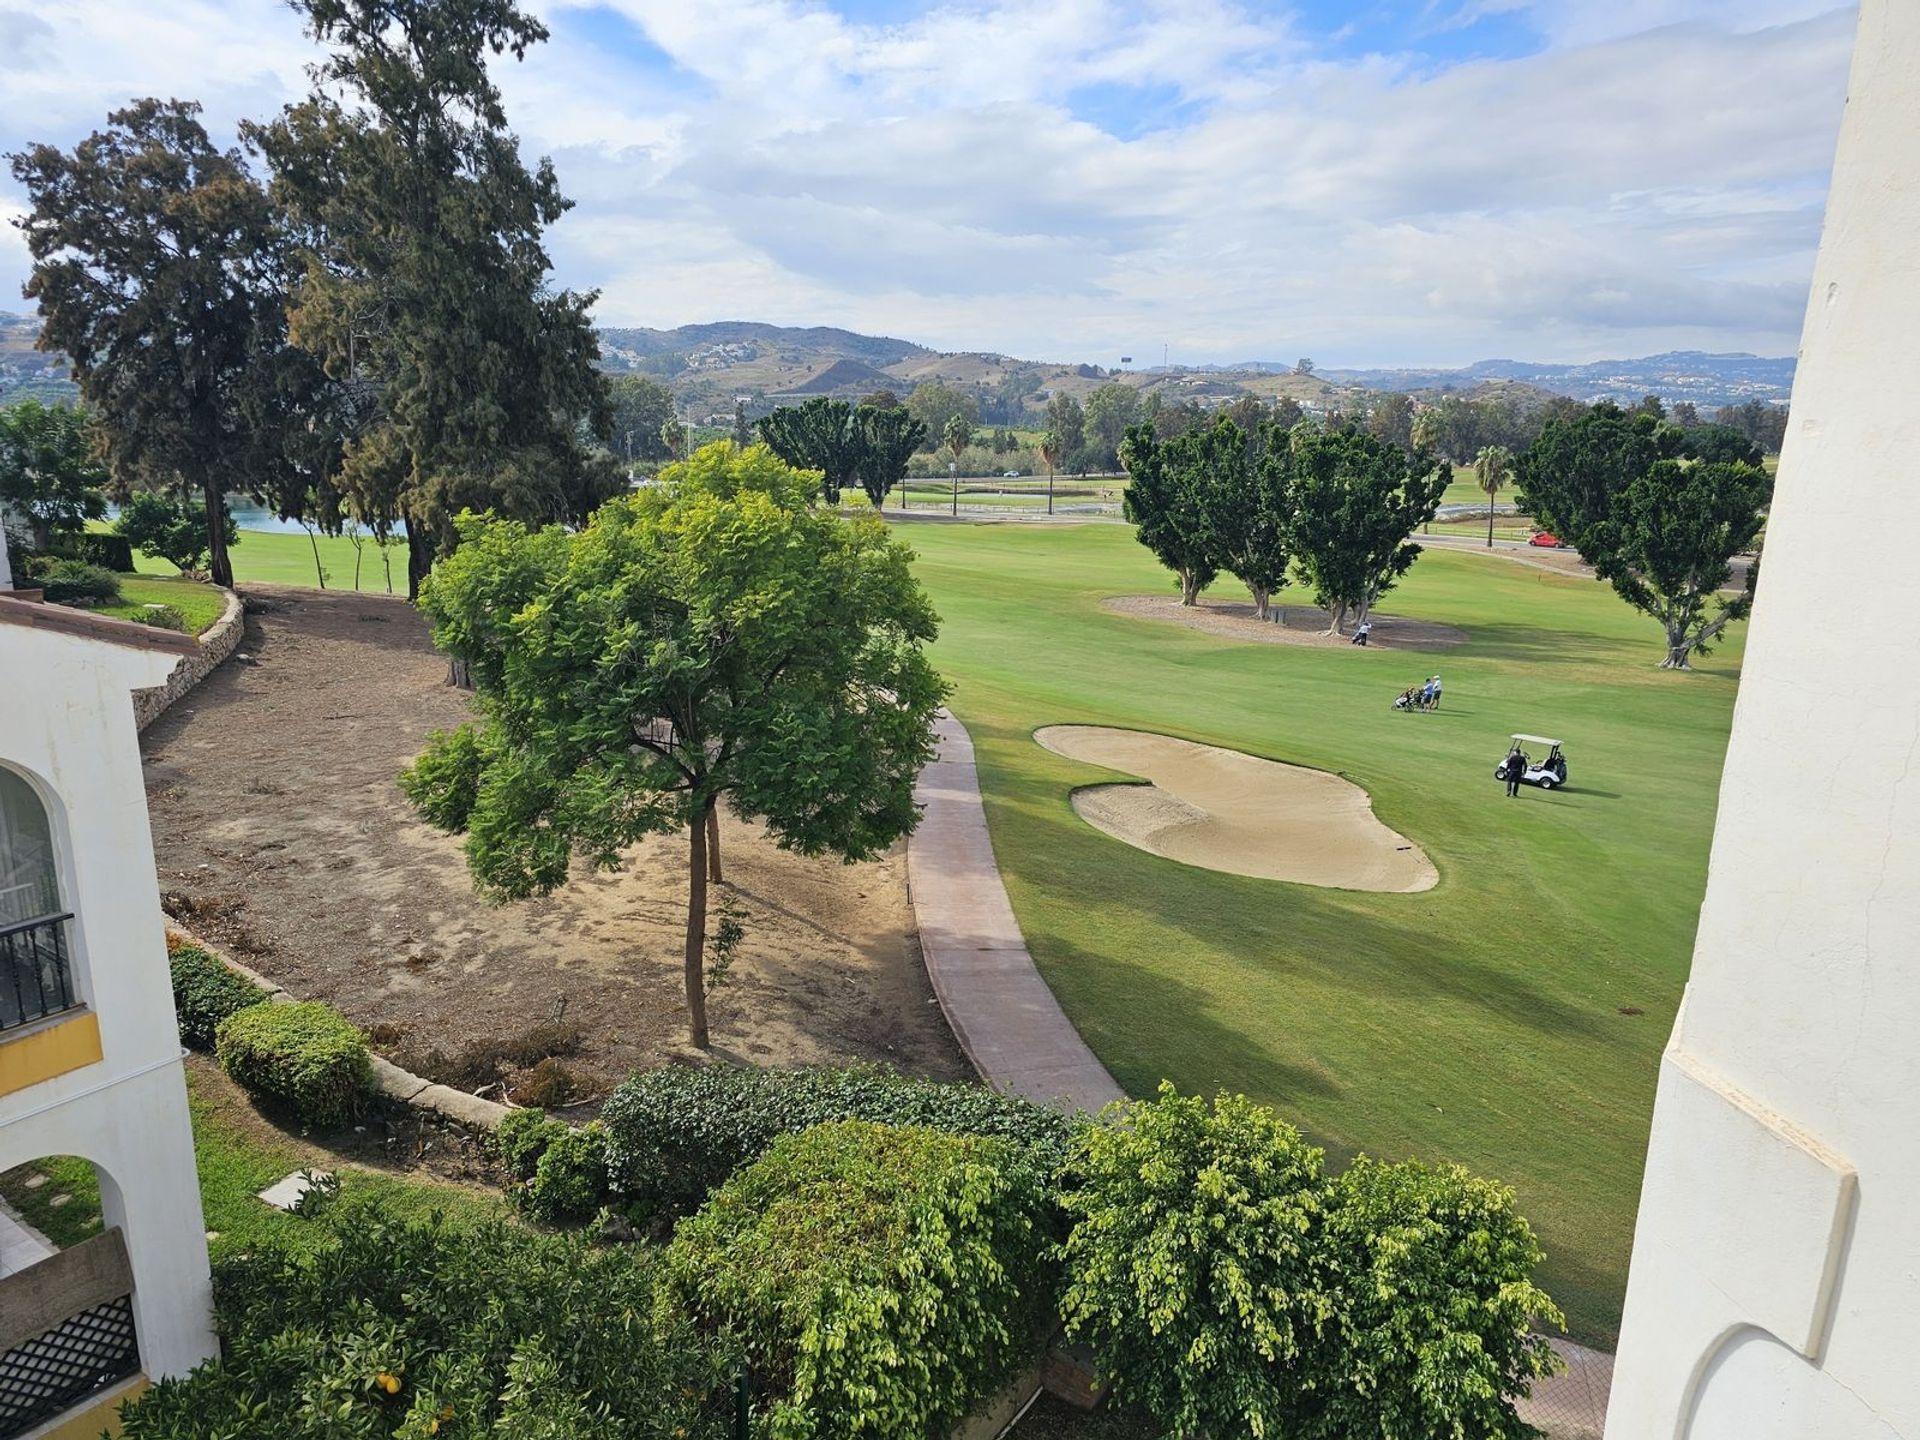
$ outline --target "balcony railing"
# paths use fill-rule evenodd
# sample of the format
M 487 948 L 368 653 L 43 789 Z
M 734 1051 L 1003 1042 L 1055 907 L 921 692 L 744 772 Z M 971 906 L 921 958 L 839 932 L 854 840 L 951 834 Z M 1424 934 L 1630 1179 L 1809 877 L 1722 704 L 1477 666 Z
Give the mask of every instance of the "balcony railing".
M 122 1233 L 114 1228 L 14 1274 L 0 1277 L 0 1440 L 21 1435 L 137 1372 L 141 1365 L 131 1306 L 132 1277 Z
M 79 1003 L 75 994 L 66 936 L 67 923 L 73 918 L 71 912 L 44 916 L 0 926 L 0 1032 L 73 1008 Z

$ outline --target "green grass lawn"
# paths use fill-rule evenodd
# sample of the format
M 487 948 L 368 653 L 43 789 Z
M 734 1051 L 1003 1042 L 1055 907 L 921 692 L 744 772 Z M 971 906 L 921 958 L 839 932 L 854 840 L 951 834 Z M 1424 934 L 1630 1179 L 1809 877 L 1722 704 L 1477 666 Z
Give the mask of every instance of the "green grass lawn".
M 125 618 L 139 618 L 147 604 L 167 604 L 177 609 L 186 621 L 189 632 L 197 635 L 213 625 L 224 611 L 225 596 L 213 586 L 173 576 L 141 574 L 121 577 L 122 603 L 98 607 L 98 613 Z
M 324 1235 L 303 1219 L 266 1205 L 257 1198 L 258 1192 L 290 1173 L 305 1168 L 334 1170 L 341 1180 L 341 1197 L 373 1201 L 398 1218 L 423 1218 L 437 1211 L 458 1222 L 473 1223 L 514 1213 L 504 1197 L 456 1186 L 336 1165 L 315 1143 L 276 1134 L 257 1119 L 250 1125 L 239 1120 L 250 1103 L 206 1061 L 189 1063 L 188 1084 L 202 1202 L 214 1257 L 241 1252 L 267 1241 L 304 1250 Z M 0 1177 L 0 1194 L 57 1246 L 65 1249 L 100 1232 L 99 1189 L 90 1163 L 70 1156 L 46 1158 Z M 37 1187 L 27 1183 L 36 1171 L 48 1179 Z
M 387 593 L 388 588 L 381 548 L 366 538 L 358 552 L 349 538 L 320 536 L 311 542 L 306 535 L 243 530 L 230 553 L 236 582 L 314 586 L 316 582 L 315 549 L 327 587 Z M 407 551 L 403 540 L 387 547 L 384 554 L 391 567 L 392 593 L 406 595 Z M 136 551 L 136 568 L 144 574 L 162 577 L 178 576 L 178 570 L 168 562 Z
M 1146 1094 L 1165 1076 L 1187 1091 L 1238 1090 L 1275 1105 L 1341 1160 L 1357 1152 L 1456 1161 L 1511 1184 L 1549 1251 L 1543 1278 L 1583 1340 L 1607 1344 L 1617 1328 L 1657 1064 L 1687 972 L 1737 674 L 1740 637 L 1691 675 L 1658 671 L 1660 632 L 1601 586 L 1477 554 L 1429 551 L 1383 608 L 1463 627 L 1468 643 L 1432 653 L 1239 643 L 1101 609 L 1102 596 L 1170 591 L 1170 580 L 1122 527 L 925 526 L 906 530 L 945 626 L 936 653 L 977 744 L 994 847 L 1036 961 L 1081 1031 L 1129 1092 Z M 1345 774 L 1369 790 L 1380 818 L 1423 846 L 1441 872 L 1436 890 L 1407 896 L 1335 891 L 1229 876 L 1160 859 L 1100 834 L 1071 812 L 1069 790 L 1112 775 L 1041 749 L 1030 732 L 1063 721 L 1152 729 Z M 1508 800 L 1491 774 L 1515 729 L 1567 740 L 1572 789 Z M 1391 696 L 1436 669 L 1446 676 L 1445 708 L 1432 717 L 1391 711 Z

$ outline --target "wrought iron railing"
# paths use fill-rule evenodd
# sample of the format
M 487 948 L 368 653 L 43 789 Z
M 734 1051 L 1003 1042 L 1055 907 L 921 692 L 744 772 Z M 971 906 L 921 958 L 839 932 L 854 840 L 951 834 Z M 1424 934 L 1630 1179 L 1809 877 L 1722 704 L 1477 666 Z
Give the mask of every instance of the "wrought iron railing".
M 0 926 L 0 1032 L 73 1008 L 78 1004 L 67 943 L 67 923 L 73 918 L 71 912 L 37 917 Z

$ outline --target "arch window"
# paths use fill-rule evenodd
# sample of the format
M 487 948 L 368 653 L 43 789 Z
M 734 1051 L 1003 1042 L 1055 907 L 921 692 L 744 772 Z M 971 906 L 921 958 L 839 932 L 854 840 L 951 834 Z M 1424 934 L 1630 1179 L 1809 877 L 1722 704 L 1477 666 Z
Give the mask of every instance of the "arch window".
M 77 1003 L 66 929 L 71 916 L 62 909 L 52 829 L 46 809 L 32 786 L 21 776 L 0 766 L 0 1032 L 74 1007 Z

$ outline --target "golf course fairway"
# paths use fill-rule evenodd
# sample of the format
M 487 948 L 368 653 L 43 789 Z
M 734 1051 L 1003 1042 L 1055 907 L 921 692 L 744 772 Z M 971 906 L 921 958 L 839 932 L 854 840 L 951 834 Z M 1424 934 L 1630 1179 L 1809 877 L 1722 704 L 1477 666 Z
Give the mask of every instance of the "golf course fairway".
M 1123 526 L 919 525 L 902 526 L 944 624 L 935 659 L 956 686 L 952 707 L 973 733 L 996 858 L 1036 961 L 1081 1033 L 1129 1092 L 1147 1095 L 1164 1076 L 1188 1092 L 1239 1091 L 1275 1106 L 1341 1164 L 1357 1152 L 1457 1163 L 1511 1185 L 1548 1253 L 1540 1278 L 1565 1310 L 1575 1339 L 1610 1346 L 1617 1330 L 1657 1068 L 1687 974 L 1738 670 L 1743 627 L 1692 674 L 1660 671 L 1661 632 L 1599 584 L 1478 553 L 1430 549 L 1385 602 L 1394 613 L 1458 627 L 1467 639 L 1441 655 L 1245 643 L 1117 612 L 1108 597 L 1169 593 L 1172 582 Z M 1342 775 L 1366 791 L 1379 822 L 1420 848 L 1440 877 L 1422 893 L 1366 893 L 1228 874 L 1164 858 L 1102 833 L 1074 811 L 1072 791 L 1116 776 L 1035 744 L 1034 731 L 1062 724 L 1150 731 Z M 1567 790 L 1507 798 L 1492 773 L 1515 730 L 1564 738 L 1571 771 Z M 1393 711 L 1393 695 L 1437 669 L 1445 675 L 1445 703 L 1432 715 Z M 1223 575 L 1213 593 L 1239 599 L 1243 587 Z

